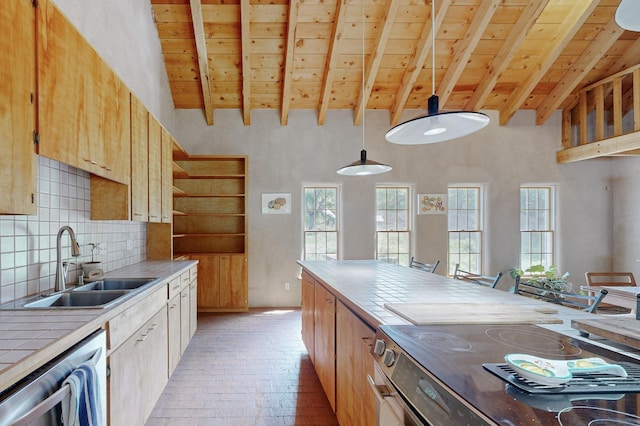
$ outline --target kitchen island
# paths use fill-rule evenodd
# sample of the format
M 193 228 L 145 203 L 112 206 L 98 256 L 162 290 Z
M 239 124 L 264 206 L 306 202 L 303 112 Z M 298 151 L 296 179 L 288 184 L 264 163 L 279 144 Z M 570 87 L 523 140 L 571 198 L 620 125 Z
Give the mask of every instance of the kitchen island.
M 510 313 L 498 322 L 502 324 L 522 323 L 521 317 L 535 311 L 540 314 L 525 322 L 583 341 L 640 359 L 632 349 L 620 347 L 601 339 L 595 340 L 580 336 L 578 331 L 571 328 L 571 320 L 594 318 L 592 314 L 457 280 L 413 269 L 370 260 L 320 262 L 298 261 L 302 269 L 302 335 L 321 382 L 341 424 L 376 424 L 371 416 L 375 411 L 375 400 L 369 391 L 366 376 L 374 374 L 373 360 L 368 356 L 376 339 L 375 330 L 382 325 L 404 325 L 429 324 L 429 313 L 433 311 L 434 323 L 443 324 L 438 318 L 439 309 L 458 305 L 468 307 L 453 324 L 487 324 L 491 322 L 482 312 L 500 307 Z M 410 304 L 416 306 L 424 305 L 419 319 L 397 308 Z

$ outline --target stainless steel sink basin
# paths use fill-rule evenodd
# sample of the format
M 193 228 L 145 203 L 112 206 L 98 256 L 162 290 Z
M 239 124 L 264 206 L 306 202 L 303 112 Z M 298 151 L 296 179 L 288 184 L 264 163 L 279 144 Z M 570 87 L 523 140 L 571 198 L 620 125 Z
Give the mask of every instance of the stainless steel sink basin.
M 130 293 L 121 289 L 120 291 L 96 291 L 74 292 L 64 292 L 41 298 L 23 305 L 23 309 L 60 307 L 69 308 L 104 308 L 118 300 L 121 297 Z
M 95 281 L 78 287 L 72 290 L 75 292 L 92 291 L 124 290 L 131 290 L 138 289 L 149 284 L 156 282 L 158 278 L 106 278 L 106 279 Z

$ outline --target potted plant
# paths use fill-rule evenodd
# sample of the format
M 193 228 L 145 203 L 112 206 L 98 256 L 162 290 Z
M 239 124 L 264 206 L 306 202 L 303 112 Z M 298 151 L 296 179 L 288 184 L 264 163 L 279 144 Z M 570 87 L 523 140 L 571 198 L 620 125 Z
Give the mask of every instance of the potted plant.
M 567 272 L 561 275 L 558 275 L 556 266 L 552 265 L 548 268 L 546 268 L 542 265 L 534 265 L 524 270 L 514 268 L 510 270 L 510 274 L 514 278 L 518 275 L 526 279 L 528 284 L 541 288 L 541 295 L 545 294 L 544 290 L 548 290 L 559 291 L 567 293 L 571 293 L 573 289 L 572 284 L 566 280 L 571 275 Z
M 102 261 L 96 260 L 97 254 L 102 253 L 102 250 L 99 243 L 87 243 L 91 248 L 91 262 L 84 262 L 82 265 L 83 272 L 85 277 L 90 278 L 95 277 L 95 275 L 102 275 L 103 271 L 102 266 Z

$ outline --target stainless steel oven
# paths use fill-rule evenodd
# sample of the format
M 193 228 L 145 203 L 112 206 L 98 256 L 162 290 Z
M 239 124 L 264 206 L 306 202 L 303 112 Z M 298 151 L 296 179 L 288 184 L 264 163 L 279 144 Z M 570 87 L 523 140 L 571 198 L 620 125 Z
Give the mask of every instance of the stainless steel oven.
M 525 425 L 640 424 L 640 360 L 600 346 L 583 339 L 577 339 L 533 325 L 473 325 L 384 325 L 379 327 L 371 354 L 375 360 L 376 374 L 370 381 L 378 401 L 378 421 L 380 426 L 399 425 L 432 425 L 436 426 Z M 590 373 L 560 386 L 533 386 L 513 371 L 508 369 L 504 357 L 510 353 L 526 353 L 545 358 L 569 360 L 592 357 L 598 357 L 623 366 L 629 375 L 625 378 Z

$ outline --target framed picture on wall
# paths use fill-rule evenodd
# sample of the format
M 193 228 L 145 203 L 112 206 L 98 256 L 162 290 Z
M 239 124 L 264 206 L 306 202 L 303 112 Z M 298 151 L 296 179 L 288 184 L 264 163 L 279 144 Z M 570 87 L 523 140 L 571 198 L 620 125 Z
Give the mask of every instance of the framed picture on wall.
M 262 193 L 262 214 L 291 214 L 291 193 Z
M 447 215 L 447 194 L 418 194 L 418 203 L 417 201 L 419 215 Z

